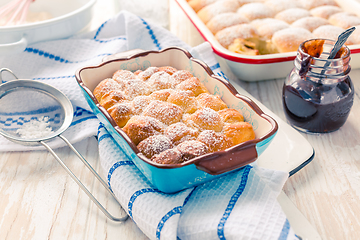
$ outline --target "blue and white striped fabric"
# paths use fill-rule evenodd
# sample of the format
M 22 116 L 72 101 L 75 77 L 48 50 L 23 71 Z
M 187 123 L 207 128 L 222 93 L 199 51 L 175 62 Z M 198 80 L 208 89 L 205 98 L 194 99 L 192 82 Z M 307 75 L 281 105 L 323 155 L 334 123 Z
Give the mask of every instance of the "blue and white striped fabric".
M 62 40 L 43 42 L 29 46 L 23 53 L 4 57 L 0 56 L 0 68 L 5 67 L 11 69 L 20 79 L 31 79 L 43 81 L 57 88 L 69 97 L 74 107 L 74 119 L 72 125 L 63 135 L 73 143 L 92 136 L 98 136 L 101 165 L 108 174 L 107 178 L 109 185 L 126 211 L 144 233 L 151 239 L 286 239 L 297 239 L 276 198 L 288 176 L 287 173 L 270 170 L 260 169 L 255 165 L 247 167 L 205 184 L 173 194 L 164 194 L 153 188 L 146 179 L 116 144 L 113 139 L 99 122 L 89 108 L 75 80 L 74 74 L 76 70 L 84 66 L 98 64 L 104 56 L 132 49 L 158 50 L 170 46 L 179 46 L 189 50 L 197 58 L 204 59 L 215 73 L 224 76 L 208 44 L 203 44 L 193 49 L 188 46 L 163 28 L 150 24 L 141 18 L 127 12 L 121 12 L 115 17 L 104 23 L 95 31 L 71 38 Z M 21 146 L 0 137 L 0 151 L 19 151 L 44 148 Z M 21 124 L 25 121 L 23 116 L 12 115 L 3 117 L 0 112 L 0 124 L 10 127 L 14 124 Z M 62 146 L 60 142 L 54 141 L 50 146 L 55 147 Z

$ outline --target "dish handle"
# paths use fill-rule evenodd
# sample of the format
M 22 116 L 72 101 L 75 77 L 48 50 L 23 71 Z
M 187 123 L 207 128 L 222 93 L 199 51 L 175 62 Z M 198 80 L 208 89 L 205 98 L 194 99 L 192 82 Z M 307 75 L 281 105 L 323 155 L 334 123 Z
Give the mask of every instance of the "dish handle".
M 242 167 L 255 161 L 258 157 L 255 143 L 251 143 L 251 144 L 244 146 L 241 150 L 237 149 L 233 149 L 233 151 L 220 152 L 210 159 L 201 160 L 195 163 L 196 167 L 201 170 L 206 172 L 212 175 L 217 175 L 237 169 Z
M 7 55 L 17 53 L 25 50 L 27 46 L 27 41 L 25 37 L 22 37 L 19 41 L 9 42 L 11 43 L 7 43 L 1 44 L 0 42 L 0 55 Z

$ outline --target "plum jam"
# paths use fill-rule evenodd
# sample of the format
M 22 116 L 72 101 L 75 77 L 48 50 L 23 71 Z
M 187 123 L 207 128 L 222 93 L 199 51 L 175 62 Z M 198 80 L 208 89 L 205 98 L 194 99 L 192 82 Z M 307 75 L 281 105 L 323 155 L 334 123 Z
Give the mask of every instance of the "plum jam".
M 289 123 L 295 128 L 301 131 L 307 132 L 320 133 L 332 132 L 340 128 L 345 123 L 353 104 L 354 94 L 354 88 L 349 75 L 351 68 L 349 64 L 350 60 L 350 50 L 345 46 L 342 47 L 334 59 L 327 59 L 334 43 L 333 41 L 321 39 L 313 39 L 305 42 L 300 45 L 294 64 L 295 66 L 286 79 L 283 88 L 283 93 L 282 98 L 285 114 Z

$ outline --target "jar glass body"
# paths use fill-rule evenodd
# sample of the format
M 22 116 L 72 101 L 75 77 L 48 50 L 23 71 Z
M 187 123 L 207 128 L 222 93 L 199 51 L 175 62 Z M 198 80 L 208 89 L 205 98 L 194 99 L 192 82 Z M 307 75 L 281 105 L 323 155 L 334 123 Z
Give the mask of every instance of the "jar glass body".
M 288 121 L 293 127 L 303 132 L 322 133 L 331 132 L 337 130 L 346 122 L 352 106 L 354 97 L 354 88 L 351 80 L 349 76 L 350 70 L 350 50 L 345 46 L 342 47 L 342 54 L 334 59 L 326 59 L 334 43 L 333 41 L 322 39 L 323 43 L 321 54 L 310 55 L 307 48 L 313 44 L 317 48 L 319 44 L 311 41 L 320 41 L 317 39 L 313 39 L 305 42 L 300 45 L 294 64 L 295 66 L 287 77 L 284 83 L 282 96 L 284 111 Z

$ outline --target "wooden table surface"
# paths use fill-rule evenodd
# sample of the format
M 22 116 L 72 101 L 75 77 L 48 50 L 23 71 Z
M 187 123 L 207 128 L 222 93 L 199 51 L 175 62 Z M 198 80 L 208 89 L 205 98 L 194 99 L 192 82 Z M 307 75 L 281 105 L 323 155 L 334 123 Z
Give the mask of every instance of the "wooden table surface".
M 112 222 L 105 217 L 66 173 L 47 151 L 32 151 L 30 152 L 6 152 L 0 153 L 0 239 L 14 240 L 19 239 L 148 239 L 145 235 L 140 231 L 131 219 L 121 223 Z M 283 189 L 286 194 L 316 229 L 323 239 L 358 239 L 360 234 L 360 218 L 357 216 L 360 212 L 360 129 L 359 125 L 360 113 L 359 95 L 360 89 L 360 70 L 353 69 L 350 75 L 353 81 L 356 91 L 354 104 L 349 117 L 344 126 L 336 132 L 325 134 L 303 134 L 315 150 L 315 158 L 301 170 L 289 178 Z M 237 81 L 240 86 L 261 102 L 280 118 L 285 119 L 281 101 L 281 90 L 284 79 L 276 79 L 258 82 L 245 82 Z M 59 155 L 114 215 L 121 216 L 125 215 L 102 189 L 89 172 L 68 148 L 61 148 L 56 151 Z M 193 47 L 204 41 L 199 34 L 173 0 L 161 0 L 169 10 L 169 22 L 164 25 L 181 39 Z M 96 169 L 100 172 L 96 138 L 91 138 L 74 145 Z M 95 7 L 93 27 L 116 13 L 119 9 L 113 7 L 114 2 L 110 0 L 99 0 Z M 236 80 L 228 70 L 224 69 L 225 73 L 232 79 Z

